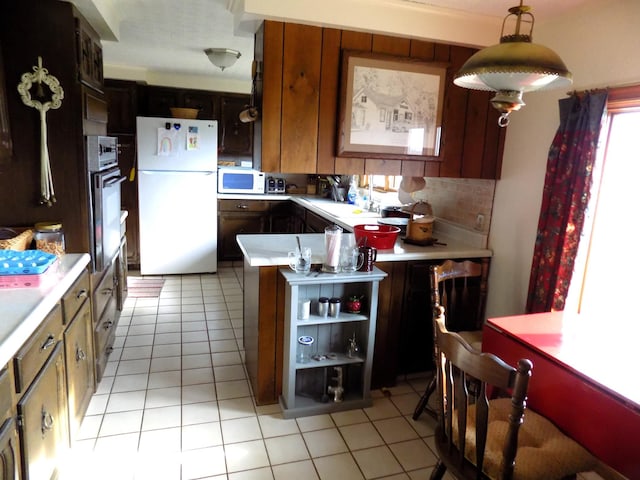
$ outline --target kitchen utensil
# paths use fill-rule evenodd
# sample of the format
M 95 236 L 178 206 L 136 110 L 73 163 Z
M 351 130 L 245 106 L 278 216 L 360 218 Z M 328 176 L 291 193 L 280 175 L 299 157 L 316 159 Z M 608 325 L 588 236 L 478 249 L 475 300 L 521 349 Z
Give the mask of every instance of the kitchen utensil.
M 288 260 L 289 266 L 294 272 L 306 275 L 310 273 L 311 267 L 311 249 L 307 247 L 303 247 L 302 252 L 298 251 L 289 251 L 287 255 L 288 255 Z
M 324 238 L 325 244 L 325 261 L 322 270 L 329 273 L 337 273 L 339 270 L 339 264 L 342 235 L 343 229 L 336 225 L 325 227 L 325 234 Z
M 359 270 L 359 271 L 368 272 L 372 271 L 375 262 L 377 258 L 377 250 L 375 247 L 367 246 L 360 246 L 359 250 L 363 255 L 363 263 Z
M 400 231 L 400 228 L 393 226 L 385 225 L 363 224 L 354 226 L 354 232 L 357 244 L 360 245 L 362 244 L 372 246 L 379 249 L 391 249 L 394 247 L 397 236 Z M 362 239 L 364 236 L 366 239 L 366 243 Z
M 298 261 L 298 266 L 300 270 L 305 270 L 306 264 L 307 263 L 303 257 L 303 251 L 301 246 L 300 237 L 296 235 L 297 246 L 298 244 L 298 250 L 300 254 Z
M 329 300 L 329 311 L 328 313 L 329 317 L 338 317 L 340 312 L 341 299 L 337 297 L 334 297 Z
M 430 215 L 425 215 L 418 218 L 413 217 L 416 207 L 420 205 L 420 208 L 424 208 L 424 205 L 430 208 L 429 204 L 422 204 L 421 202 L 417 202 L 412 207 L 411 212 L 411 216 L 407 225 L 406 233 L 406 238 L 415 242 L 424 242 L 431 239 L 433 230 L 434 217 Z

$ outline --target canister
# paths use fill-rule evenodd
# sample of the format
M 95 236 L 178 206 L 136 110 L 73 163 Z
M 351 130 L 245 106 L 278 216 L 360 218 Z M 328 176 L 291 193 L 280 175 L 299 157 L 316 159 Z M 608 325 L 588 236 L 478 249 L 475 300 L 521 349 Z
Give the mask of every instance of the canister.
M 40 222 L 35 224 L 35 229 L 34 238 L 37 251 L 38 250 L 57 255 L 59 257 L 65 253 L 65 242 L 64 233 L 61 222 Z
M 341 299 L 337 297 L 334 297 L 329 300 L 329 316 L 332 317 L 338 317 L 340 311 Z
M 329 310 L 329 298 L 327 297 L 320 297 L 318 301 L 318 315 L 321 317 L 327 317 Z
M 301 336 L 298 338 L 297 361 L 299 363 L 309 363 L 311 356 L 312 345 L 314 342 L 314 338 L 310 336 Z

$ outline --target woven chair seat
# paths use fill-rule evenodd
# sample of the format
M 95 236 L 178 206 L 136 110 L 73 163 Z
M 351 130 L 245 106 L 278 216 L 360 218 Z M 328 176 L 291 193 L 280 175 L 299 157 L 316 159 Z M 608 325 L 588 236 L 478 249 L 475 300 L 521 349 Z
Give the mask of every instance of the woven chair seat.
M 595 467 L 596 461 L 582 446 L 564 434 L 549 420 L 527 408 L 524 417 L 524 421 L 519 430 L 518 441 L 518 448 L 515 463 L 514 480 L 550 480 L 559 479 L 580 472 L 590 471 Z M 508 426 L 508 416 L 511 410 L 511 398 L 501 398 L 490 401 L 487 441 L 483 470 L 486 475 L 493 479 L 499 480 L 503 459 L 502 453 Z M 475 464 L 475 409 L 472 405 L 467 412 L 466 450 L 464 455 Z M 454 421 L 454 438 L 457 438 L 457 429 Z

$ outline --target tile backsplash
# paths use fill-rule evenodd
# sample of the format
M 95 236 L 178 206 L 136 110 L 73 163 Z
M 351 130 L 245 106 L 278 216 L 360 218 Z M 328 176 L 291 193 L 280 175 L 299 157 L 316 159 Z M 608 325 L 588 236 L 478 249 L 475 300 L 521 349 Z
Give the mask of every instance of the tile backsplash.
M 487 233 L 490 225 L 496 180 L 467 179 L 449 178 L 427 177 L 425 189 L 410 194 L 415 201 L 421 200 L 430 203 L 433 209 L 434 216 L 453 222 L 469 229 Z M 483 217 L 479 223 L 478 219 L 479 215 Z

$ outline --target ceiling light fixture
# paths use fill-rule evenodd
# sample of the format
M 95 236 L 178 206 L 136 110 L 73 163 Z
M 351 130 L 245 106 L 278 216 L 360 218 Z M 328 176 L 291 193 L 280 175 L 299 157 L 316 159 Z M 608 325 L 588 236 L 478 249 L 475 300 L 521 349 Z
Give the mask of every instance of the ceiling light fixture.
M 223 72 L 225 68 L 232 66 L 241 55 L 239 51 L 231 49 L 223 48 L 209 48 L 204 50 L 204 54 L 205 53 L 212 64 L 219 67 Z
M 501 114 L 497 123 L 502 127 L 508 126 L 509 121 L 508 115 L 513 111 L 517 111 L 525 104 L 522 98 L 523 93 L 542 89 L 567 88 L 572 82 L 572 75 L 558 55 L 547 47 L 532 43 L 532 35 L 534 19 L 531 9 L 520 0 L 520 5 L 508 9 L 509 13 L 503 20 L 500 43 L 483 49 L 471 56 L 454 76 L 454 84 L 470 89 L 495 91 L 496 95 L 492 98 L 491 103 Z M 516 17 L 515 34 L 504 35 L 505 24 L 510 17 Z M 523 23 L 530 23 L 529 34 L 519 32 Z

